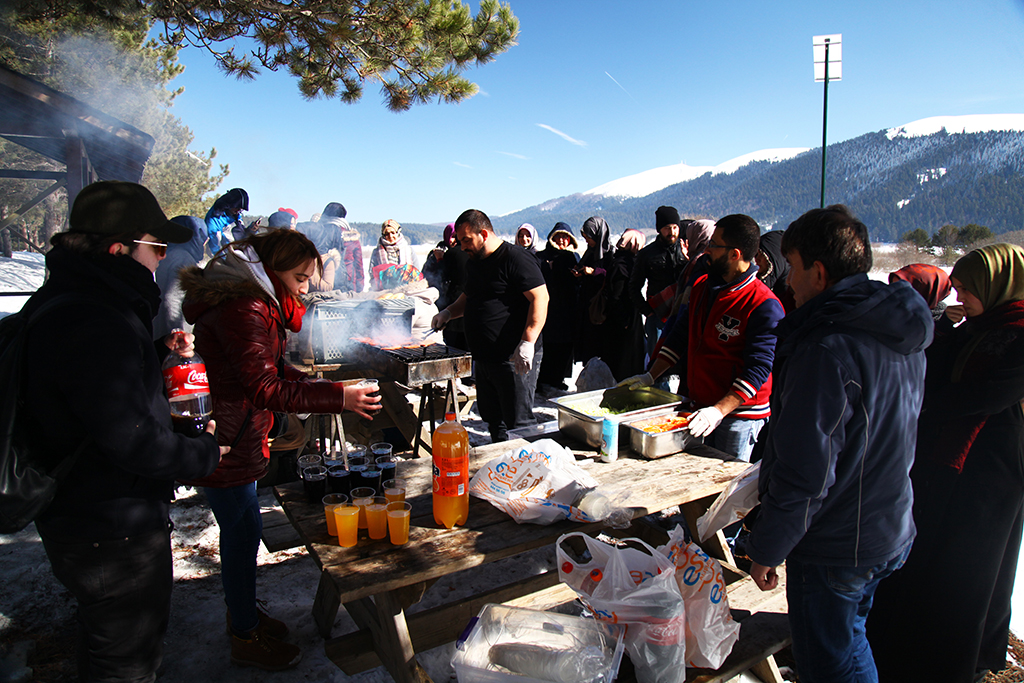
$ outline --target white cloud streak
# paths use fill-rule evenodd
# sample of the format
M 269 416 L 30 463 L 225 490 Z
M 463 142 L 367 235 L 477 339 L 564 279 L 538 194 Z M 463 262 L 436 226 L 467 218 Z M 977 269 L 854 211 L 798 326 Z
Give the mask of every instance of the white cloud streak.
M 473 167 L 469 165 L 460 162 L 454 161 L 453 164 L 460 167 L 468 169 L 472 169 Z
M 621 89 L 629 96 L 631 100 L 632 100 L 636 103 L 635 99 L 612 75 L 605 70 L 605 74 Z
M 500 151 L 497 151 L 497 153 L 521 160 L 529 160 L 529 157 L 519 154 Z
M 587 142 L 575 139 L 565 133 L 546 124 L 537 123 L 536 125 L 553 133 L 559 136 L 570 143 L 579 146 L 586 146 Z

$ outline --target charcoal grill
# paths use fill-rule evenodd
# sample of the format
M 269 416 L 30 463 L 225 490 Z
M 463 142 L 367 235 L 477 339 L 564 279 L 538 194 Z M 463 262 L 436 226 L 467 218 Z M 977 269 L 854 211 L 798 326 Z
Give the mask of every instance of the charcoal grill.
M 451 399 L 458 415 L 458 403 L 455 382 L 456 378 L 469 376 L 472 371 L 472 358 L 469 352 L 442 344 L 382 348 L 363 341 L 354 340 L 354 354 L 362 360 L 382 378 L 389 379 L 406 386 L 420 388 L 419 414 L 422 419 L 425 409 L 430 416 L 430 434 L 436 429 L 434 383 L 445 382 L 447 386 L 445 404 Z M 415 442 L 413 446 L 413 457 L 417 457 L 421 443 L 426 444 L 422 436 L 422 430 L 417 428 Z
M 424 385 L 470 375 L 472 370 L 472 360 L 469 352 L 442 344 L 433 344 L 417 347 L 382 348 L 365 342 L 357 342 L 354 348 L 355 354 L 382 377 L 410 387 L 420 387 Z

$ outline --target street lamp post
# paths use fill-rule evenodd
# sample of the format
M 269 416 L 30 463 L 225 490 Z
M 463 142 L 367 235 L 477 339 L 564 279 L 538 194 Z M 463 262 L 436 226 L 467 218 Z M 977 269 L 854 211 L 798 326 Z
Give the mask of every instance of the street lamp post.
M 815 82 L 824 81 L 824 89 L 821 184 L 820 207 L 824 209 L 825 203 L 826 171 L 828 83 L 842 79 L 842 71 L 841 34 L 813 36 L 813 49 Z M 830 74 L 830 65 L 833 71 Z

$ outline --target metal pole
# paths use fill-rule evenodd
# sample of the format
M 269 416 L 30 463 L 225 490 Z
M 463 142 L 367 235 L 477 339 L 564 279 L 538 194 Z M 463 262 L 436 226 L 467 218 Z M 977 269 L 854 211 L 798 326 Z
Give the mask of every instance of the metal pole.
M 824 78 L 824 95 L 823 118 L 822 151 L 821 190 L 820 201 L 820 208 L 824 208 L 825 204 L 826 172 L 827 106 L 828 96 L 829 68 L 829 43 L 826 38 L 825 47 Z

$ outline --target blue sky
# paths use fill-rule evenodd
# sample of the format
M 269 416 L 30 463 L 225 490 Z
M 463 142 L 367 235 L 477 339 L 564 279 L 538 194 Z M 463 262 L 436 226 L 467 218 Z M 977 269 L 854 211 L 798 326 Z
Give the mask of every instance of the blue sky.
M 306 101 L 288 74 L 264 72 L 254 81 L 242 82 L 221 73 L 207 54 L 190 48 L 179 55 L 187 71 L 170 85 L 185 87 L 173 110 L 195 133 L 194 150 L 218 149 L 217 162 L 230 164 L 231 173 L 221 190 L 242 186 L 249 192 L 251 213 L 269 213 L 281 206 L 295 207 L 303 221 L 330 201 L 342 201 L 354 221 L 449 222 L 468 207 L 499 215 L 649 169 L 672 164 L 714 165 L 749 152 L 774 147 L 819 147 L 821 139 L 823 85 L 813 81 L 811 36 L 836 33 L 843 35 L 843 80 L 829 86 L 828 140 L 835 142 L 935 115 L 1024 113 L 1024 2 L 1017 0 L 780 1 L 776 2 L 510 0 L 521 29 L 518 44 L 491 63 L 465 72 L 481 92 L 459 105 L 429 104 L 395 115 L 382 104 L 377 84 L 367 83 L 362 101 L 354 106 L 328 100 Z

